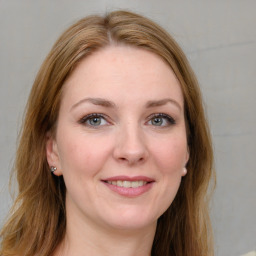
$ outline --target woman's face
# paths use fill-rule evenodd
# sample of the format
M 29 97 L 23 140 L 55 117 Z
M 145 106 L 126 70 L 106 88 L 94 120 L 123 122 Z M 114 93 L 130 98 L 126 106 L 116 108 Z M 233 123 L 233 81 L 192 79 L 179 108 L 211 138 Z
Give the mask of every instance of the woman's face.
M 87 223 L 117 229 L 130 229 L 147 227 L 151 225 L 155 225 L 157 220 L 171 204 L 179 187 L 188 156 L 182 92 L 179 83 L 170 67 L 159 57 L 145 50 L 124 46 L 110 46 L 99 51 L 84 59 L 77 67 L 65 83 L 63 96 L 60 108 L 55 138 L 49 138 L 47 144 L 47 156 L 49 164 L 57 167 L 56 175 L 63 175 L 66 186 L 66 202 L 67 218 L 75 218 Z

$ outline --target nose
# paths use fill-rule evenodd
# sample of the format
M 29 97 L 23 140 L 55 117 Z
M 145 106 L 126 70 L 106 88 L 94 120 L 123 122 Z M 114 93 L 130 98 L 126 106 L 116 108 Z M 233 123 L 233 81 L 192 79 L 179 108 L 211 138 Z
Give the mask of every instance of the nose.
M 127 126 L 119 130 L 119 133 L 116 138 L 116 143 L 114 151 L 114 157 L 117 161 L 128 164 L 129 165 L 134 165 L 144 163 L 148 156 L 148 152 L 144 136 L 142 131 L 139 127 L 135 127 Z

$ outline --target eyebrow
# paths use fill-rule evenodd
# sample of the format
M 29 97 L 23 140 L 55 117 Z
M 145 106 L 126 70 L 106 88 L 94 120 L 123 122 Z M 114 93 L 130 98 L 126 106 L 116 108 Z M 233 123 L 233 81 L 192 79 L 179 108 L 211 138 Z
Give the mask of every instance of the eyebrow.
M 85 98 L 75 103 L 71 108 L 71 110 L 82 104 L 87 102 L 91 103 L 95 105 L 101 106 L 109 108 L 115 108 L 116 106 L 116 104 L 114 102 L 107 100 L 103 98 Z M 179 110 L 183 110 L 182 109 L 179 103 L 176 101 L 172 99 L 168 98 L 164 99 L 158 100 L 152 100 L 147 102 L 146 104 L 146 108 L 151 108 L 166 105 L 164 104 L 170 103 L 174 104 Z
M 175 106 L 179 108 L 179 110 L 182 110 L 182 108 L 178 102 L 172 99 L 168 98 L 165 99 L 158 100 L 154 100 L 150 101 L 146 104 L 147 109 L 148 108 L 162 106 L 168 103 L 171 103 L 175 105 Z
M 93 104 L 96 105 L 105 107 L 109 107 L 114 108 L 116 105 L 112 102 L 108 100 L 101 98 L 85 98 L 81 100 L 74 104 L 71 108 L 71 110 L 75 108 L 81 104 L 84 103 L 88 102 Z

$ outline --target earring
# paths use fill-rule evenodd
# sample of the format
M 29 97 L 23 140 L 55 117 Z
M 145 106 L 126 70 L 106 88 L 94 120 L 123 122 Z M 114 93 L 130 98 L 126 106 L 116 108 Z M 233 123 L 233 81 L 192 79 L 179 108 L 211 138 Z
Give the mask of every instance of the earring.
M 52 167 L 51 165 L 50 170 L 53 174 L 57 169 L 57 167 L 53 166 Z
M 187 174 L 187 170 L 185 166 L 183 169 L 183 176 L 185 176 Z

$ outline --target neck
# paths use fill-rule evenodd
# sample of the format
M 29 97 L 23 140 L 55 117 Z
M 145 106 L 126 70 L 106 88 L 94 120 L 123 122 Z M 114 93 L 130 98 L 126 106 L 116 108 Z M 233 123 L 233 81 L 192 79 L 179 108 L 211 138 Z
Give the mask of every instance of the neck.
M 125 230 L 106 227 L 100 227 L 91 223 L 78 221 L 77 219 L 71 219 L 67 218 L 67 228 L 65 237 L 53 255 L 56 256 L 69 256 L 73 255 L 88 256 L 96 256 L 100 255 L 105 256 L 150 256 L 156 228 L 156 223 L 140 229 Z

